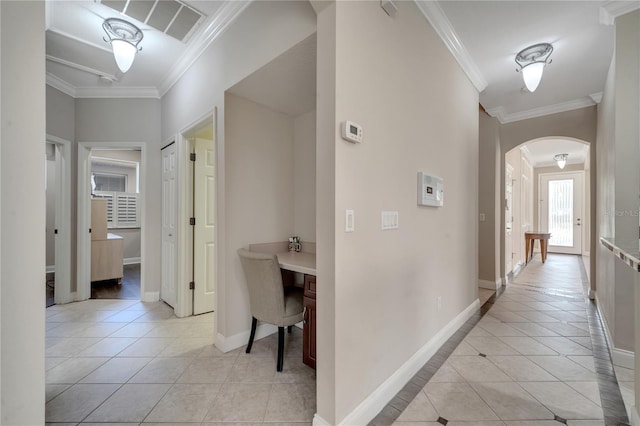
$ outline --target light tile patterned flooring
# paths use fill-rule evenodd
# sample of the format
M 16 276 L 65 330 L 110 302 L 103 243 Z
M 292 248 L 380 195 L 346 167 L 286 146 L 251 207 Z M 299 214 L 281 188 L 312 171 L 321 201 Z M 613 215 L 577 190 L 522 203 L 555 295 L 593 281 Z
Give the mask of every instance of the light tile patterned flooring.
M 309 425 L 315 411 L 315 371 L 301 363 L 301 331 L 295 328 L 292 335 L 287 335 L 284 369 L 283 373 L 275 373 L 276 339 L 274 335 L 256 342 L 250 355 L 245 354 L 243 348 L 224 355 L 213 346 L 213 317 L 209 315 L 178 319 L 165 304 L 118 300 L 90 300 L 82 302 L 47 308 L 46 368 L 46 421 L 52 424 L 161 424 Z M 598 426 L 604 423 L 577 258 L 573 256 L 550 255 L 544 266 L 536 259 L 526 267 L 458 346 L 402 413 L 395 424 L 407 426 L 440 425 L 446 418 L 449 426 L 560 426 L 553 416 L 565 418 L 569 425 Z M 633 371 L 615 367 L 624 401 L 633 402 Z
M 174 317 L 172 309 L 163 303 L 144 303 L 122 300 L 89 300 L 83 302 L 52 306 L 46 310 L 46 421 L 50 424 L 76 425 L 117 423 L 130 425 L 161 423 L 211 424 L 260 425 L 267 421 L 270 425 L 309 425 L 316 410 L 315 371 L 302 363 L 302 332 L 296 328 L 285 339 L 284 371 L 276 374 L 277 334 L 255 342 L 251 354 L 245 354 L 244 348 L 225 354 L 213 347 L 213 316 L 209 314 L 181 319 Z
M 536 258 L 521 272 L 496 301 L 488 312 L 468 334 L 400 415 L 394 424 L 398 426 L 439 425 L 459 426 L 463 425 L 488 426 L 559 426 L 562 422 L 569 425 L 598 426 L 605 424 L 583 293 L 580 257 L 563 255 L 550 255 L 544 265 Z M 624 400 L 633 401 L 633 370 L 615 367 Z

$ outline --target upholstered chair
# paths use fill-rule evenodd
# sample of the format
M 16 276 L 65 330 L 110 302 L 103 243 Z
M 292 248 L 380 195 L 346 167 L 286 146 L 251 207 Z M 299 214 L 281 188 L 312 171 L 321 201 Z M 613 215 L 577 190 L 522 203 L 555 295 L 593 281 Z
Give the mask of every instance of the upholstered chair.
M 252 318 L 252 326 L 249 341 L 245 353 L 250 353 L 255 335 L 258 320 L 278 326 L 278 342 L 277 371 L 282 371 L 283 365 L 284 337 L 284 327 L 288 327 L 288 331 L 291 332 L 291 326 L 303 320 L 303 289 L 294 286 L 284 287 L 278 260 L 276 255 L 248 251 L 240 248 L 238 252 L 244 272 L 249 293 L 250 307 Z

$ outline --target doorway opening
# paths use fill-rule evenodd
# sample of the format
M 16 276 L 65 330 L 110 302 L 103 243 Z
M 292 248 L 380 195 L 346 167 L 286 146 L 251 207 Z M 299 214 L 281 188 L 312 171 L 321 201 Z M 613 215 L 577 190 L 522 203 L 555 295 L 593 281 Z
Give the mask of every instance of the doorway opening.
M 215 110 L 202 120 L 181 133 L 178 145 L 173 144 L 163 149 L 163 267 L 166 259 L 167 268 L 174 268 L 178 264 L 177 271 L 167 271 L 168 280 L 165 282 L 163 273 L 162 299 L 171 304 L 166 298 L 173 298 L 177 316 L 196 315 L 216 311 L 217 239 L 217 168 Z M 176 170 L 172 168 L 171 158 L 176 158 L 181 166 L 179 191 L 173 189 Z M 171 217 L 175 214 L 179 218 L 178 241 L 172 241 L 170 235 L 174 235 Z M 179 289 L 176 283 L 190 283 L 186 289 Z M 178 247 L 178 256 L 170 254 L 175 252 Z M 171 282 L 175 276 L 178 281 Z
M 157 292 L 155 297 L 145 295 L 144 265 L 145 253 L 145 157 L 145 143 L 87 143 L 79 142 L 78 154 L 78 301 L 92 298 L 131 299 L 147 301 L 157 300 Z
M 71 172 L 69 162 L 71 151 L 71 142 L 52 136 L 47 136 L 46 141 L 45 171 L 46 177 L 46 274 L 45 278 L 46 296 L 46 307 L 72 301 L 71 286 L 71 216 L 70 205 Z
M 140 175 L 141 149 L 109 149 L 95 148 L 91 152 L 92 218 L 96 217 L 93 209 L 100 205 L 92 200 L 102 200 L 107 209 L 106 220 L 107 232 L 106 239 L 98 237 L 96 229 L 100 225 L 92 223 L 92 256 L 91 299 L 140 299 L 141 242 L 140 191 Z M 111 261 L 111 265 L 106 264 L 107 260 Z
M 549 252 L 583 255 L 589 256 L 590 236 L 590 146 L 586 141 L 565 137 L 545 137 L 526 142 L 505 153 L 505 196 L 504 215 L 505 278 L 516 274 L 527 263 L 524 232 L 551 233 L 548 248 Z M 554 159 L 555 154 L 565 154 L 569 155 L 566 165 L 561 169 Z M 534 249 L 534 257 L 540 255 L 540 247 L 536 245 Z

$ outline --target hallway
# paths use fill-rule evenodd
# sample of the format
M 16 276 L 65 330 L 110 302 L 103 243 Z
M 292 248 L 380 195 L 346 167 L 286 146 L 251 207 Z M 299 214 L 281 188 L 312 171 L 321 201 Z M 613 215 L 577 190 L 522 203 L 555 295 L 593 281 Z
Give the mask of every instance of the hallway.
M 614 373 L 595 304 L 587 300 L 583 289 L 589 284 L 579 256 L 550 254 L 545 264 L 541 263 L 538 256 L 508 285 L 500 295 L 489 300 L 477 315 L 471 318 L 414 377 L 373 421 L 374 425 L 393 424 L 399 426 L 436 425 L 465 425 L 550 426 L 562 424 L 591 426 L 629 424 L 620 390 L 630 402 L 633 398 L 633 370 L 616 367 Z

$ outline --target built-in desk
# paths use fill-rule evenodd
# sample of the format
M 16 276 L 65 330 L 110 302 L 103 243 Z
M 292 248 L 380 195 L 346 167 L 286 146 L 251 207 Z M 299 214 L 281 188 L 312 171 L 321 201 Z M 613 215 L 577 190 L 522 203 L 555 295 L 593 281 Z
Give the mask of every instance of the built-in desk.
M 316 257 L 314 253 L 298 252 L 283 252 L 277 254 L 280 267 L 283 269 L 316 276 Z
M 287 270 L 304 274 L 304 295 L 303 304 L 304 308 L 303 321 L 303 362 L 313 368 L 315 368 L 316 362 L 316 257 L 314 253 L 298 252 L 286 252 L 277 253 L 278 261 L 281 268 Z

